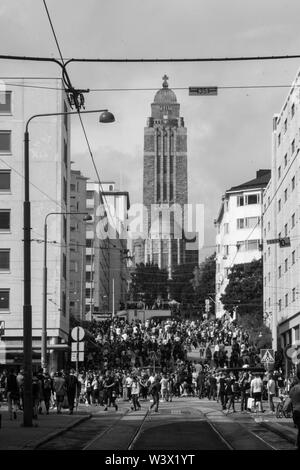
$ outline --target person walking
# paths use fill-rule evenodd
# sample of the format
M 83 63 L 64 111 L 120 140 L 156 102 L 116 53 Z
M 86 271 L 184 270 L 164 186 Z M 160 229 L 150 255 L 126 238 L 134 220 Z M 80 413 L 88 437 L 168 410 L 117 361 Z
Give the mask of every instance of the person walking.
M 258 405 L 258 411 L 260 412 L 264 412 L 262 404 L 262 403 L 263 382 L 259 374 L 258 374 L 251 380 L 250 389 L 250 396 L 254 398 L 254 408 L 257 413 L 257 409 L 256 405 Z
M 139 411 L 141 408 L 139 401 L 140 387 L 140 383 L 138 377 L 135 375 L 134 374 L 131 388 L 131 392 L 132 404 L 131 409 L 135 411 L 138 409 Z
M 275 406 L 273 400 L 274 397 L 276 392 L 276 384 L 272 373 L 270 373 L 268 382 L 267 383 L 268 400 L 270 409 L 270 410 L 273 414 L 275 411 Z
M 62 376 L 62 372 L 57 372 L 55 377 L 54 378 L 53 387 L 56 395 L 57 413 L 58 414 L 62 414 L 61 410 L 62 406 L 66 393 L 66 384 L 65 380 Z
M 76 394 L 78 385 L 78 380 L 75 374 L 75 370 L 71 369 L 69 374 L 66 375 L 65 381 L 67 398 L 68 398 L 69 414 L 73 414 L 75 399 Z
M 43 391 L 45 406 L 47 415 L 49 414 L 50 404 L 51 399 L 51 395 L 53 392 L 53 381 L 50 376 L 48 372 L 45 372 L 44 376 Z
M 17 419 L 17 411 L 19 396 L 19 389 L 18 385 L 17 378 L 14 372 L 14 369 L 11 369 L 8 374 L 6 378 L 5 385 L 5 390 L 7 398 L 8 405 L 8 409 L 10 420 L 15 419 Z
M 298 452 L 300 449 L 300 368 L 298 364 L 296 376 L 297 376 L 297 381 L 291 388 L 289 392 L 289 396 L 291 400 L 293 411 L 293 420 L 298 429 L 297 441 L 296 442 Z
M 159 404 L 159 396 L 161 385 L 159 376 L 156 374 L 155 374 L 153 383 L 152 383 L 149 388 L 149 393 L 152 395 L 153 401 L 149 409 L 150 412 L 154 406 L 155 408 L 154 412 L 158 412 Z

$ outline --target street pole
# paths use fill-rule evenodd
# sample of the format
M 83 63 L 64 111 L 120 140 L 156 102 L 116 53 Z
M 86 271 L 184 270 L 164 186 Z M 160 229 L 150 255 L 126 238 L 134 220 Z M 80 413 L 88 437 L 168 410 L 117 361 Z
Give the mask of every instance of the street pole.
M 81 113 L 78 108 L 77 111 L 71 112 L 49 113 L 36 114 L 31 116 L 26 123 L 24 135 L 24 190 L 23 213 L 23 230 L 24 234 L 23 239 L 24 276 L 23 311 L 23 331 L 24 369 L 24 395 L 23 418 L 23 423 L 24 427 L 32 427 L 33 412 L 32 393 L 32 316 L 31 293 L 31 210 L 29 194 L 29 134 L 28 127 L 32 119 L 39 117 L 61 116 L 75 114 L 100 113 L 99 123 L 110 123 L 115 121 L 114 115 L 106 109 L 97 110 L 81 111 Z M 46 338 L 47 334 L 44 330 L 44 344 L 46 344 Z M 42 347 L 44 353 L 48 345 Z
M 114 277 L 112 280 L 112 318 L 114 318 L 115 312 L 115 299 L 114 284 Z
M 31 218 L 29 192 L 29 135 L 27 127 L 24 136 L 24 180 L 25 196 L 23 205 L 24 241 L 24 295 L 23 318 L 23 337 L 24 359 L 24 393 L 23 416 L 23 423 L 24 427 L 32 427 L 33 412 L 32 397 L 32 317 L 31 294 Z
M 43 305 L 42 328 L 42 332 L 41 339 L 42 343 L 41 348 L 41 365 L 45 373 L 47 370 L 47 217 L 46 215 L 44 226 L 44 253 L 43 276 Z

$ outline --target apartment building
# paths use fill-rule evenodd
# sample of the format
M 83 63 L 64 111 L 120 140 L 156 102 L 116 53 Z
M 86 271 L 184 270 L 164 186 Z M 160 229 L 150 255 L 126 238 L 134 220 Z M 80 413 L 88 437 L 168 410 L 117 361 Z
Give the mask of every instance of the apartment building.
M 271 175 L 271 170 L 257 170 L 255 178 L 242 184 L 233 187 L 226 191 L 223 197 L 217 219 L 215 221 L 215 225 L 217 230 L 216 241 L 216 293 L 215 297 L 216 307 L 216 317 L 220 318 L 225 312 L 223 305 L 220 299 L 228 284 L 228 278 L 231 268 L 237 264 L 248 263 L 254 260 L 260 259 L 262 255 L 261 247 L 262 241 L 262 222 L 261 224 L 263 197 L 263 192 L 267 185 Z
M 67 347 L 69 328 L 69 222 L 69 216 L 60 214 L 68 212 L 70 207 L 69 200 L 70 165 L 69 150 L 70 135 L 69 116 L 35 117 L 29 124 L 30 146 L 30 170 L 31 230 L 31 283 L 33 364 L 40 364 L 43 299 L 43 280 L 44 225 L 46 216 L 51 213 L 47 220 L 48 227 L 47 254 L 48 261 L 47 310 L 48 362 L 50 369 L 63 366 Z M 0 321 L 5 330 L 1 338 L 2 360 L 5 364 L 21 365 L 23 361 L 23 213 L 24 188 L 24 134 L 26 123 L 31 116 L 38 114 L 67 112 L 69 108 L 66 96 L 62 90 L 61 79 L 3 78 L 0 96 Z
M 263 241 L 264 249 L 263 253 L 264 261 L 264 308 L 265 320 L 272 330 L 273 348 L 285 347 L 294 343 L 300 339 L 299 329 L 300 325 L 300 265 L 299 261 L 300 247 L 300 157 L 299 153 L 300 131 L 300 96 L 299 92 L 300 78 L 299 71 L 279 114 L 275 115 L 273 119 L 272 158 L 272 176 L 264 194 Z M 287 239 L 288 243 L 284 244 L 278 240 Z

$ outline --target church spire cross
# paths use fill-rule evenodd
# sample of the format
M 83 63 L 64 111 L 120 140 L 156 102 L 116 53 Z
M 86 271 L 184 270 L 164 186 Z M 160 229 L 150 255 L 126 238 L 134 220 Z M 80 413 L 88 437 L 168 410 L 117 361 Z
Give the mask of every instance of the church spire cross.
M 163 86 L 164 88 L 168 87 L 168 83 L 167 81 L 169 78 L 166 74 L 162 77 L 163 81 Z

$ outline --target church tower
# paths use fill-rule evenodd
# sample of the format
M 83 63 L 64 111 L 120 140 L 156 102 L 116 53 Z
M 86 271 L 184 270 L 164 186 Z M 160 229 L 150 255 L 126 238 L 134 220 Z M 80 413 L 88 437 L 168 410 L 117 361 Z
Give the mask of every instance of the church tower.
M 148 119 L 147 126 L 144 130 L 144 163 L 143 186 L 143 203 L 148 213 L 145 230 L 147 236 L 144 249 L 145 262 L 156 263 L 160 267 L 167 270 L 171 279 L 173 267 L 185 261 L 185 242 L 183 238 L 184 205 L 188 203 L 187 180 L 187 130 L 184 124 L 184 119 L 180 115 L 180 105 L 177 101 L 175 93 L 169 88 L 167 75 L 163 79 L 162 89 L 158 90 L 151 105 L 151 115 Z

